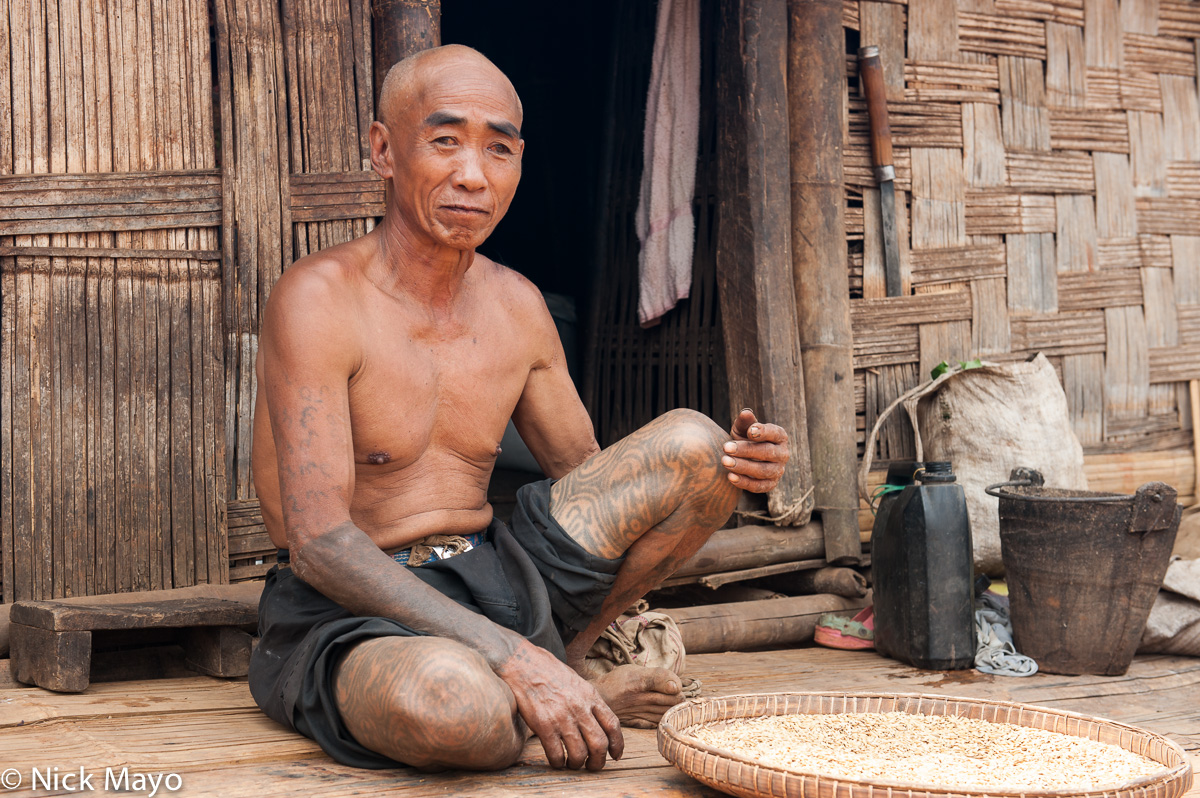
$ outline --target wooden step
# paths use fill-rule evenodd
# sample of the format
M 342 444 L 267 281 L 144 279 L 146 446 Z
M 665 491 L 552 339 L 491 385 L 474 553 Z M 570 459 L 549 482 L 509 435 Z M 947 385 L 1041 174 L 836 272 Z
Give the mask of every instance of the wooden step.
M 229 677 L 246 675 L 254 638 L 243 627 L 252 628 L 257 622 L 257 607 L 240 601 L 207 597 L 190 597 L 158 600 L 141 600 L 124 603 L 68 603 L 56 601 L 36 601 L 16 602 L 11 609 L 11 657 L 13 674 L 18 681 L 61 692 L 81 692 L 89 686 L 92 652 L 97 640 L 93 633 L 118 633 L 133 630 L 178 630 L 177 638 L 189 667 L 207 675 Z

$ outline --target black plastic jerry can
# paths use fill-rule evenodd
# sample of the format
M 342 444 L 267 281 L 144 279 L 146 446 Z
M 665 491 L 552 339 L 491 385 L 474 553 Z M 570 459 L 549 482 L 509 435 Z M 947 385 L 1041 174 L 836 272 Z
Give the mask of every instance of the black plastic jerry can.
M 888 470 L 887 484 L 899 489 L 885 493 L 880 501 L 873 528 L 871 545 L 876 651 L 919 668 L 937 670 L 972 668 L 976 651 L 973 598 L 973 561 L 970 528 L 963 488 L 957 484 L 949 462 L 908 462 L 893 463 Z

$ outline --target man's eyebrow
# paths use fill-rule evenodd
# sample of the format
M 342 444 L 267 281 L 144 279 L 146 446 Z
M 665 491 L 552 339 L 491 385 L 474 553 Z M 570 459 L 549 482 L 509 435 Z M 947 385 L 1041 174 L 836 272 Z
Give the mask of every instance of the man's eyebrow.
M 465 117 L 460 116 L 448 111 L 435 111 L 426 117 L 423 123 L 424 127 L 435 127 L 465 125 L 467 121 Z M 506 121 L 488 121 L 487 126 L 494 131 L 514 139 L 520 140 L 520 132 L 516 126 Z
M 516 127 L 510 123 L 502 121 L 488 121 L 488 127 L 497 132 L 515 139 L 520 139 L 520 132 Z
M 446 111 L 436 111 L 427 116 L 423 123 L 427 127 L 437 127 L 444 126 L 461 125 L 467 123 L 465 118 Z

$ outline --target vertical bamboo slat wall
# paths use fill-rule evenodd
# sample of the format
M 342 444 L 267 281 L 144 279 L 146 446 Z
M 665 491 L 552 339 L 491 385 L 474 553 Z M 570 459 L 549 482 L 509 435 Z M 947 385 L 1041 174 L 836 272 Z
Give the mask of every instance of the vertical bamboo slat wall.
M 214 0 L 218 52 L 216 58 L 222 146 L 222 255 L 226 373 L 226 409 L 225 428 L 229 510 L 235 512 L 234 500 L 253 496 L 250 463 L 259 313 L 272 285 L 290 261 L 287 236 L 287 133 L 281 27 L 277 0 Z
M 295 259 L 362 236 L 373 227 L 374 216 L 382 215 L 383 183 L 371 169 L 368 130 L 374 116 L 371 43 L 370 0 L 287 0 L 283 1 L 287 82 L 287 103 L 291 132 L 291 202 Z
M 383 183 L 370 169 L 367 133 L 373 114 L 370 0 L 220 0 L 217 4 L 218 38 L 222 49 L 218 72 L 229 121 L 224 134 L 227 239 L 238 244 L 226 249 L 226 326 L 229 381 L 228 432 L 230 576 L 234 581 L 261 576 L 274 562 L 274 549 L 264 531 L 250 473 L 252 412 L 256 388 L 254 369 L 261 310 L 276 279 L 294 260 L 365 234 L 383 211 Z
M 207 7 L 203 0 L 122 0 L 98 5 L 77 0 L 5 0 L 0 3 L 0 345 L 2 497 L 0 504 L 0 561 L 5 601 L 225 582 L 224 513 L 223 357 L 220 340 L 221 304 L 216 230 L 220 217 L 220 181 L 216 169 Z
M 866 109 L 851 60 L 846 168 L 852 280 L 856 375 L 861 426 L 870 427 L 881 409 L 904 390 L 925 379 L 936 363 L 978 356 L 1003 362 L 1044 351 L 1061 373 L 1075 431 L 1089 454 L 1163 450 L 1161 460 L 1170 463 L 1191 444 L 1186 380 L 1200 378 L 1200 115 L 1197 96 L 1200 4 L 1178 0 L 846 0 L 844 22 L 864 44 L 879 44 L 883 51 L 896 156 L 904 275 L 913 295 L 886 299 L 878 229 L 878 197 L 871 175 Z M 882 435 L 879 455 L 886 460 L 911 455 L 911 434 L 897 418 Z

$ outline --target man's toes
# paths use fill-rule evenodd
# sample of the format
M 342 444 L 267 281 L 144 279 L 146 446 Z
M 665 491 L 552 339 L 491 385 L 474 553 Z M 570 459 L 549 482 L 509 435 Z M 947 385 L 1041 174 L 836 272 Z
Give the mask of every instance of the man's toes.
M 682 679 L 672 671 L 664 668 L 643 668 L 641 688 L 643 692 L 651 692 L 663 694 L 670 696 L 678 696 L 681 692 Z
M 631 718 L 629 719 L 624 719 L 620 722 L 623 726 L 637 729 L 652 730 L 657 728 L 660 723 L 656 720 L 650 720 L 639 718 Z

